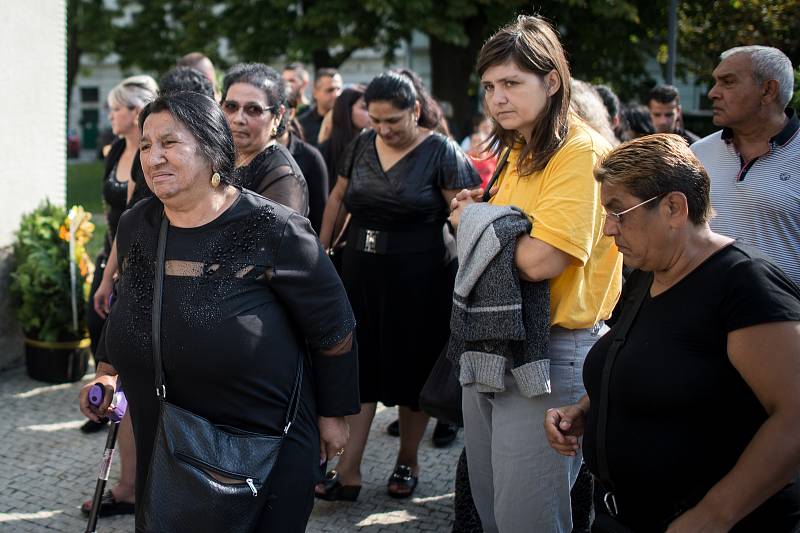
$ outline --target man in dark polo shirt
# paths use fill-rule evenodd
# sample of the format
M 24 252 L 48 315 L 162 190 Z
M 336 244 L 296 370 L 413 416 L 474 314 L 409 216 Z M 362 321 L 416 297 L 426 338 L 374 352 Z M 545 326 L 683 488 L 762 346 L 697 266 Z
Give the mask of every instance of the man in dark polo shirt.
M 795 111 L 787 106 L 793 94 L 793 67 L 788 57 L 776 48 L 761 46 L 746 46 L 729 49 L 721 55 L 721 61 L 713 73 L 715 83 L 708 94 L 712 102 L 714 124 L 723 128 L 692 145 L 692 149 L 706 168 L 711 180 L 711 202 L 717 213 L 710 223 L 714 231 L 738 239 L 757 248 L 785 272 L 795 283 L 800 285 L 800 133 L 800 122 Z
M 306 142 L 316 146 L 318 145 L 318 136 L 323 119 L 326 113 L 332 109 L 335 102 L 342 90 L 342 78 L 336 69 L 328 68 L 324 68 L 317 71 L 313 88 L 312 93 L 314 100 L 314 105 L 304 113 L 298 117 L 298 121 L 302 126 Z
M 673 85 L 658 85 L 649 91 L 647 105 L 650 112 L 652 122 L 656 133 L 673 133 L 682 136 L 690 145 L 699 139 L 699 136 L 683 128 L 682 121 L 682 112 L 680 104 L 680 99 L 678 90 Z

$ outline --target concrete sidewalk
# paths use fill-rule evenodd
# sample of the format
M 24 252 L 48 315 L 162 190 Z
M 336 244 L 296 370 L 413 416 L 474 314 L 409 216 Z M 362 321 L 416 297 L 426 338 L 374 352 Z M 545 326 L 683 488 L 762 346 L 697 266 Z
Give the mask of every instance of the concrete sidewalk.
M 29 379 L 22 368 L 0 373 L 0 532 L 44 532 L 55 531 L 75 533 L 85 531 L 86 521 L 79 508 L 81 502 L 91 497 L 96 481 L 97 464 L 103 449 L 106 433 L 86 435 L 77 430 L 85 420 L 77 408 L 77 395 L 82 383 L 49 385 Z M 394 465 L 399 439 L 388 436 L 383 429 L 395 418 L 396 410 L 379 407 L 366 452 L 363 467 L 364 484 L 357 503 L 336 503 L 317 501 L 308 526 L 308 532 L 405 532 L 430 531 L 447 532 L 451 531 L 455 466 L 463 444 L 462 434 L 450 448 L 438 449 L 431 445 L 432 421 L 421 447 L 421 478 L 413 499 L 406 501 L 392 499 L 386 495 L 386 482 Z M 101 519 L 97 529 L 99 533 L 133 532 L 132 516 Z M 110 484 L 116 478 L 119 466 L 115 463 Z

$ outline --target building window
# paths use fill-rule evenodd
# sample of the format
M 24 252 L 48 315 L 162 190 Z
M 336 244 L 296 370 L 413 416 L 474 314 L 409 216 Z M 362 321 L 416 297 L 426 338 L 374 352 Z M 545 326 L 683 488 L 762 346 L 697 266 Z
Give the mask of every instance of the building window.
M 80 87 L 80 98 L 82 103 L 97 103 L 99 100 L 99 91 L 98 87 Z

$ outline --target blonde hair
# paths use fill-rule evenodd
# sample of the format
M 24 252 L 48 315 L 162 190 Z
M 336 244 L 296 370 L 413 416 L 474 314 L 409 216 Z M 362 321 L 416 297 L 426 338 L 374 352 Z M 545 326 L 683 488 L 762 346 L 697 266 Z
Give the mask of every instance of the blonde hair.
M 154 79 L 148 75 L 137 75 L 125 79 L 117 85 L 109 92 L 108 99 L 109 103 L 113 103 L 130 108 L 137 108 L 141 109 L 157 97 L 158 89 L 158 85 Z

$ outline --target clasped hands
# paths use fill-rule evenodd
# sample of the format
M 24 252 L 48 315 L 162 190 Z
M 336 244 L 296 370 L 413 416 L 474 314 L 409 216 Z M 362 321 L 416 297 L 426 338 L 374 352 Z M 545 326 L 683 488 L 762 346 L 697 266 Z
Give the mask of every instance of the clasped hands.
M 483 201 L 484 188 L 472 189 L 474 190 L 462 189 L 450 202 L 450 213 L 448 220 L 455 230 L 460 223 L 460 218 L 464 208 L 471 204 Z M 490 196 L 494 196 L 498 190 L 496 186 L 490 190 Z

